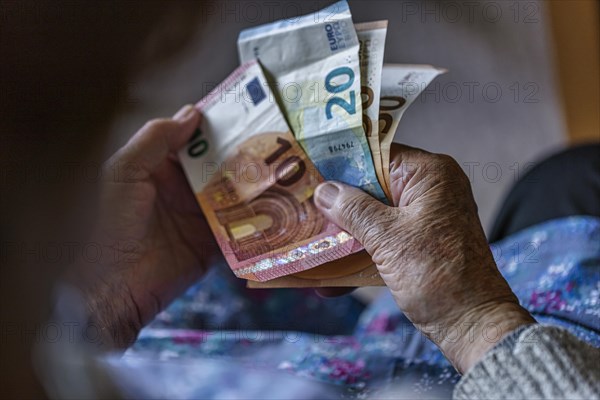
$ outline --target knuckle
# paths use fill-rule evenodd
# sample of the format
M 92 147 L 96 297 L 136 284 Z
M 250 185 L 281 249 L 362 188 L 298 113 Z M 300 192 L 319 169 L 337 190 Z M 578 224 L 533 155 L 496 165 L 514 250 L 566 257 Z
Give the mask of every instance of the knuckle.
M 437 154 L 436 156 L 436 160 L 439 165 L 445 169 L 449 170 L 460 169 L 460 167 L 458 163 L 454 158 L 449 155 L 445 154 Z
M 146 123 L 142 129 L 145 131 L 150 132 L 162 132 L 169 129 L 173 127 L 173 121 L 168 119 L 152 119 Z
M 449 155 L 445 154 L 436 154 L 436 164 L 438 165 L 438 169 L 441 173 L 441 177 L 445 180 L 456 182 L 458 181 L 463 187 L 465 183 L 468 183 L 468 179 L 466 175 L 458 162 L 454 158 Z

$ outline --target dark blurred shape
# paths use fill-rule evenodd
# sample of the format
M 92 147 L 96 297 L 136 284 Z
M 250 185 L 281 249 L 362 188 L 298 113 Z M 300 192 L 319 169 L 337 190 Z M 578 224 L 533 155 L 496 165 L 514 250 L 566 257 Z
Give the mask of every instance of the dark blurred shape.
M 600 144 L 590 144 L 569 149 L 561 152 L 545 160 L 528 171 L 514 186 L 504 201 L 489 237 L 490 242 L 495 242 L 524 229 L 549 220 L 579 215 L 600 217 Z
M 107 128 L 115 111 L 127 105 L 128 76 L 145 65 L 158 62 L 182 48 L 200 24 L 198 17 L 208 2 L 125 1 L 78 2 L 66 1 L 1 1 L 0 6 L 0 106 L 2 115 L 0 119 L 0 216 L 0 261 L 0 392 L 3 398 L 27 398 L 44 396 L 31 369 L 30 347 L 44 338 L 40 328 L 50 312 L 52 284 L 74 257 L 71 250 L 83 245 L 92 221 L 96 188 L 99 179 L 100 149 L 107 135 Z

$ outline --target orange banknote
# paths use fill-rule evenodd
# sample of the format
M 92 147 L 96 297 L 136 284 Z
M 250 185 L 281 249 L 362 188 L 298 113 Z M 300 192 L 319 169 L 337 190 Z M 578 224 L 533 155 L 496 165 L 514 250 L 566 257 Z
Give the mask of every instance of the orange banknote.
M 358 251 L 363 248 L 354 238 L 323 217 L 314 204 L 313 194 L 316 187 L 323 179 L 292 134 L 267 83 L 260 66 L 256 61 L 250 61 L 237 69 L 213 91 L 196 105 L 203 115 L 201 125 L 187 146 L 180 151 L 179 157 L 192 188 L 225 257 L 236 276 L 249 280 L 264 281 L 307 270 Z

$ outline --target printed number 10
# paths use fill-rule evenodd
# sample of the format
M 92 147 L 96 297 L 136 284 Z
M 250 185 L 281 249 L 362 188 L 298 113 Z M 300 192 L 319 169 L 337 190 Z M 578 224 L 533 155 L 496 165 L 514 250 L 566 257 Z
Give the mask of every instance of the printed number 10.
M 353 70 L 348 67 L 338 67 L 330 72 L 325 79 L 325 89 L 330 93 L 339 93 L 344 91 L 351 87 L 354 81 L 355 76 Z M 356 98 L 355 91 L 351 90 L 349 93 L 350 98 L 350 102 L 340 97 L 335 96 L 328 100 L 326 104 L 325 111 L 327 119 L 333 119 L 332 109 L 335 104 L 345 110 L 348 114 L 352 115 L 356 113 Z M 339 85 L 333 85 L 332 80 L 337 77 L 347 75 L 347 81 Z

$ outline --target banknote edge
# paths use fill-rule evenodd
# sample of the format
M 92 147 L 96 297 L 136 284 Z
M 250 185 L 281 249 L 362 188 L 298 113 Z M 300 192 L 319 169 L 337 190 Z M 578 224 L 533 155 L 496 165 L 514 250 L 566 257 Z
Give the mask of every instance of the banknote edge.
M 283 31 L 291 27 L 301 27 L 309 24 L 310 23 L 315 23 L 313 17 L 317 14 L 326 12 L 335 11 L 337 15 L 332 21 L 343 19 L 348 17 L 352 18 L 351 12 L 347 0 L 341 0 L 330 5 L 322 9 L 300 16 L 298 16 L 296 21 L 285 20 L 279 20 L 264 24 L 242 30 L 238 36 L 238 42 L 245 41 L 269 35 L 275 32 Z M 320 19 L 316 23 L 321 23 Z M 341 9 L 337 9 L 337 7 L 342 7 Z
M 388 20 L 378 20 L 376 21 L 372 21 L 356 23 L 354 25 L 355 29 L 357 33 L 365 31 L 383 29 L 387 29 L 388 25 Z
M 230 87 L 234 81 L 236 81 L 242 74 L 246 72 L 251 68 L 256 65 L 260 66 L 256 59 L 252 59 L 237 67 L 234 71 L 229 74 L 227 78 L 220 83 L 216 88 L 209 92 L 209 94 L 204 97 L 195 104 L 196 108 L 203 111 L 213 105 L 216 97 L 226 88 Z

